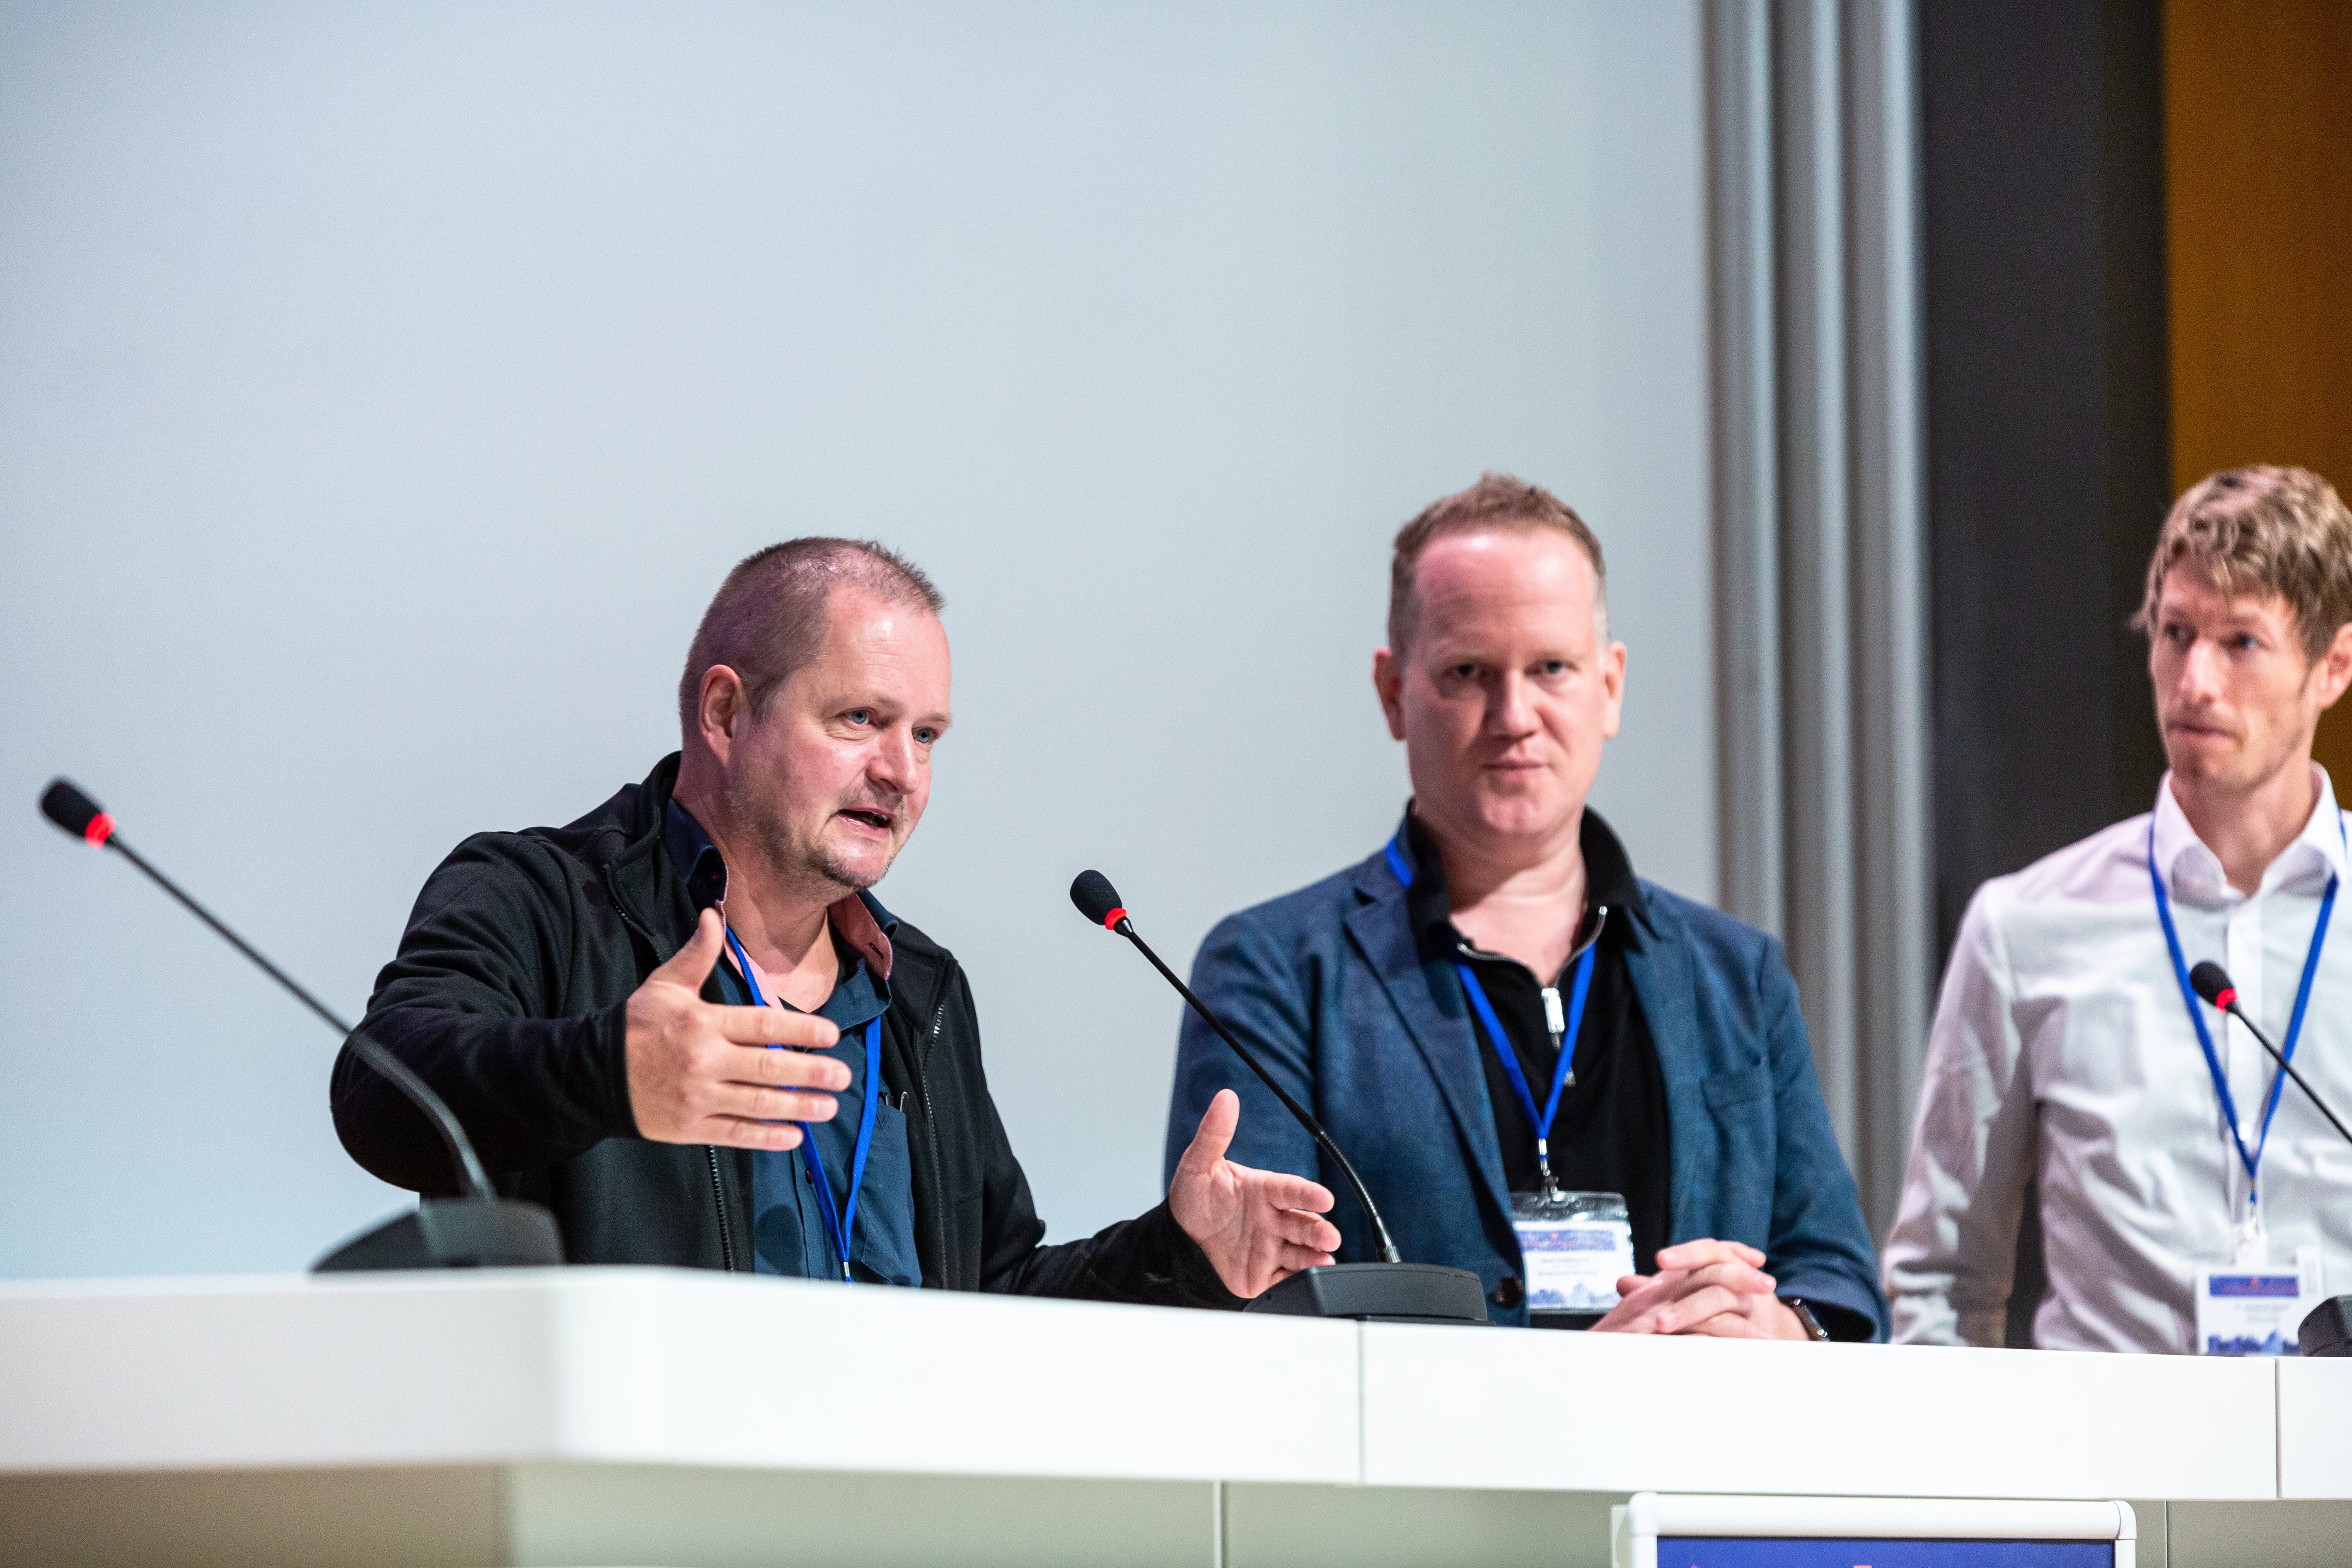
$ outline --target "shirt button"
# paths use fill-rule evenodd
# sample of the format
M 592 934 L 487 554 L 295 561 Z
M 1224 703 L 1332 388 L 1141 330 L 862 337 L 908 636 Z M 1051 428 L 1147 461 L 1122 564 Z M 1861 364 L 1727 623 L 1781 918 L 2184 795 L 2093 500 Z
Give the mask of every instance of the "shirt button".
M 1518 1277 L 1505 1274 L 1500 1279 L 1490 1296 L 1496 1306 L 1506 1309 L 1516 1308 L 1524 1300 L 1524 1289 Z

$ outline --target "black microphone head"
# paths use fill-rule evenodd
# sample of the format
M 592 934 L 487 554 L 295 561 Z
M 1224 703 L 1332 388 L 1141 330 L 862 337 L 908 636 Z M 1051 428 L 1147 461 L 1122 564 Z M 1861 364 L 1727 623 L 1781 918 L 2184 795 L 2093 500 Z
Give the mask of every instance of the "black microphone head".
M 2236 998 L 2235 990 L 2226 971 L 2218 963 L 2204 961 L 2196 964 L 2189 972 L 2190 985 L 2197 994 L 2208 1004 L 2225 1010 Z
M 1112 931 L 1127 916 L 1118 896 L 1108 879 L 1097 870 L 1088 869 L 1079 874 L 1071 886 L 1070 896 L 1075 907 L 1092 922 Z
M 112 817 L 74 784 L 62 777 L 53 780 L 40 798 L 40 808 L 44 816 L 62 829 L 96 845 L 103 845 L 113 830 Z

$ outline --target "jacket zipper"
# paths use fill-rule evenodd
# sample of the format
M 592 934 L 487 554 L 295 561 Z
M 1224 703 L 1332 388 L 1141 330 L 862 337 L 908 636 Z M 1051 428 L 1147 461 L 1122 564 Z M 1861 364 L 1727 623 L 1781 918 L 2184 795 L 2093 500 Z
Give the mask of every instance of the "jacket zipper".
M 929 1049 L 939 1037 L 948 1000 L 943 995 L 935 1007 L 933 1017 L 915 1069 L 917 1084 L 923 1104 L 928 1144 L 933 1169 L 933 1192 L 943 1194 L 944 1180 L 936 1117 L 929 1093 L 926 1067 Z M 934 1202 L 934 1222 L 939 1243 L 942 1284 L 953 1289 L 942 1202 Z
M 730 1272 L 737 1271 L 731 1242 L 731 1229 L 729 1220 L 720 1173 L 719 1152 L 717 1146 L 704 1145 L 710 1173 L 719 1223 L 723 1270 Z
M 718 1148 L 712 1145 L 705 1145 L 719 1228 L 723 1271 L 737 1271 Z M 604 878 L 612 907 L 625 927 L 636 931 L 647 943 L 649 948 L 657 952 L 659 946 L 652 934 L 627 911 L 612 882 L 608 865 L 604 869 Z

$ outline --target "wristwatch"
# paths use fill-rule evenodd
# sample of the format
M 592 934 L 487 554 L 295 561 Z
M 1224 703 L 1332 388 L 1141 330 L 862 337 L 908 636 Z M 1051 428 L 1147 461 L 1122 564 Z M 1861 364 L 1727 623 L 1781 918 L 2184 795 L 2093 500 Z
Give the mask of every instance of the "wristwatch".
M 1797 1318 L 1808 1339 L 1820 1342 L 1828 1342 L 1832 1338 L 1801 1298 L 1790 1297 L 1782 1299 Z

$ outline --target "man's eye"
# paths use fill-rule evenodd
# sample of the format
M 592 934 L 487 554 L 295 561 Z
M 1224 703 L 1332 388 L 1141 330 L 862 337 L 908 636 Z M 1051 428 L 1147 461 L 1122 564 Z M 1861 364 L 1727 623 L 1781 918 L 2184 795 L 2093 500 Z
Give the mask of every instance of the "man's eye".
M 930 745 L 936 739 L 939 733 L 936 730 L 927 726 L 919 726 L 914 730 L 914 734 L 919 742 L 925 745 Z
M 1546 660 L 1538 666 L 1539 672 L 1548 677 L 1557 677 L 1568 673 L 1569 666 L 1565 660 Z
M 873 710 L 863 708 L 848 710 L 844 716 L 847 722 L 856 725 L 864 725 L 870 722 Z
M 1452 667 L 1447 673 L 1457 679 L 1469 679 L 1476 678 L 1478 667 L 1474 664 L 1464 663 Z

